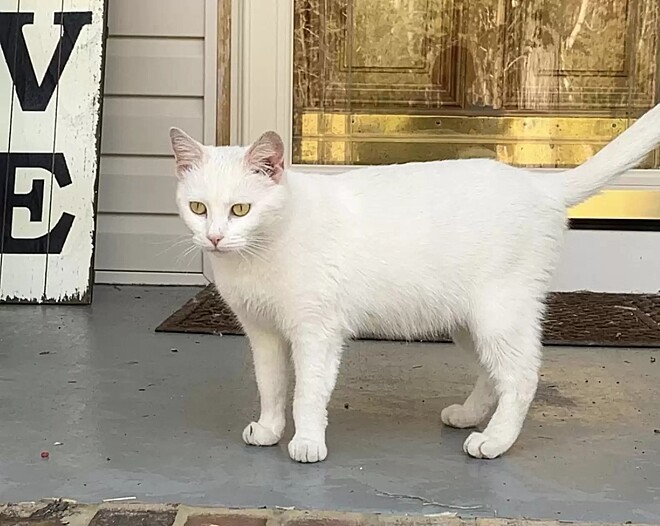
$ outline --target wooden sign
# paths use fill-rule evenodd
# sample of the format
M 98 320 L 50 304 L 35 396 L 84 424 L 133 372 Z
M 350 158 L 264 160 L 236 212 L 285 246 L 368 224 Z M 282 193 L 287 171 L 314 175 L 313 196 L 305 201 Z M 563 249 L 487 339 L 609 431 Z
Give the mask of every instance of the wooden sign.
M 57 303 L 89 303 L 91 299 L 100 126 L 105 28 L 105 0 L 0 0 L 0 302 Z

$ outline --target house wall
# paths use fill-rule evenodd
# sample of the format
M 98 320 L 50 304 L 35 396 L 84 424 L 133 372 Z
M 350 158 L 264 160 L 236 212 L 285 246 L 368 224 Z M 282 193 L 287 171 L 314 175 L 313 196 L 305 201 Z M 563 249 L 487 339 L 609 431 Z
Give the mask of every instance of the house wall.
M 187 284 L 204 282 L 201 254 L 196 252 L 187 257 L 181 257 L 187 245 L 187 230 L 177 216 L 174 199 L 175 181 L 167 131 L 172 126 L 182 127 L 200 141 L 215 142 L 215 86 L 217 27 L 216 0 L 111 0 L 109 4 L 103 127 L 100 170 L 96 261 L 96 283 L 132 283 Z

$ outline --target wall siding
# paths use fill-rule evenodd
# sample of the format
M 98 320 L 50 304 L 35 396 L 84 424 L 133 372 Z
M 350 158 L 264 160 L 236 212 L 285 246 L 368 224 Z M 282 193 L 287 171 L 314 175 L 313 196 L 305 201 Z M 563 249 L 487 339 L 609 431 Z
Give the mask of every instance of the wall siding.
M 99 190 L 99 211 L 95 268 L 97 282 L 138 283 L 202 283 L 202 258 L 198 253 L 182 256 L 189 246 L 186 229 L 177 216 L 174 199 L 175 181 L 168 137 L 168 127 L 179 126 L 199 140 L 206 139 L 207 121 L 216 117 L 206 102 L 216 94 L 207 92 L 214 87 L 208 80 L 208 65 L 214 62 L 208 50 L 213 49 L 215 34 L 209 34 L 209 17 L 216 16 L 209 11 L 210 0 L 186 0 L 184 9 L 181 0 L 112 0 L 109 4 L 105 88 Z

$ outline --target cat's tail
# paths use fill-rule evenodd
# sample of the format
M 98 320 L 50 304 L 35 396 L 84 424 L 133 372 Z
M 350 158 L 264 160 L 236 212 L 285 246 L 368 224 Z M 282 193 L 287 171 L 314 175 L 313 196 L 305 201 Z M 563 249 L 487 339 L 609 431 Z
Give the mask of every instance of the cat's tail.
M 603 148 L 593 157 L 581 165 L 564 173 L 567 188 L 565 198 L 567 207 L 577 205 L 601 190 L 613 179 L 642 162 L 646 155 L 660 144 L 660 103 L 642 116 L 636 122 Z

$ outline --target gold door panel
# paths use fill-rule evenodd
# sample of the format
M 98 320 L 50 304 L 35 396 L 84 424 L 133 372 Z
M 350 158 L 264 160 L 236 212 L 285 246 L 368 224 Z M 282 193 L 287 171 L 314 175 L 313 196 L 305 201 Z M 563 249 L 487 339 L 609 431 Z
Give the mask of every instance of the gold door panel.
M 293 162 L 305 164 L 381 164 L 450 158 L 489 157 L 520 166 L 566 168 L 584 162 L 658 100 L 658 79 L 660 10 L 658 0 L 382 0 L 295 0 Z M 659 218 L 658 193 L 642 194 L 610 194 L 573 211 L 575 215 Z M 660 167 L 660 154 L 650 154 L 643 168 Z M 637 213 L 634 195 L 640 195 Z

